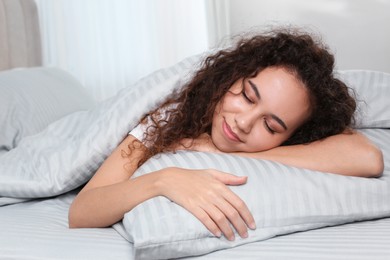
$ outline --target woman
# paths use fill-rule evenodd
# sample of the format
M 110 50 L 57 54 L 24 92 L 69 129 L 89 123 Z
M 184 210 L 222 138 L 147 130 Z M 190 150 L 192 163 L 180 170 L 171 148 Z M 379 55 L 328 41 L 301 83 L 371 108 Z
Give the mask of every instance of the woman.
M 351 129 L 356 103 L 349 94 L 347 86 L 333 76 L 334 58 L 321 43 L 315 42 L 310 35 L 293 32 L 276 31 L 240 41 L 235 48 L 220 51 L 206 58 L 202 67 L 182 90 L 173 94 L 158 108 L 146 115 L 138 127 L 134 129 L 112 153 L 74 200 L 69 212 L 69 227 L 102 227 L 109 226 L 122 219 L 124 214 L 143 201 L 156 196 L 164 196 L 187 209 L 194 215 L 216 236 L 224 235 L 230 240 L 234 239 L 233 227 L 241 237 L 247 237 L 247 228 L 255 229 L 253 217 L 243 201 L 229 189 L 227 185 L 242 185 L 247 181 L 245 177 L 239 177 L 211 169 L 195 170 L 176 168 L 167 168 L 139 177 L 130 179 L 135 170 L 150 157 L 161 152 L 170 152 L 181 149 L 233 153 L 243 156 L 273 160 L 294 166 L 346 175 L 371 177 L 380 175 L 383 169 L 382 153 L 364 137 Z

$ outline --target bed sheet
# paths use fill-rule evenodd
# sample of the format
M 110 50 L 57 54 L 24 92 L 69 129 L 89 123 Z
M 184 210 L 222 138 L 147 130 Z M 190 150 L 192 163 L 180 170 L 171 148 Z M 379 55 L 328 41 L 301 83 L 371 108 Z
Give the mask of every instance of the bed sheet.
M 113 228 L 73 229 L 69 229 L 67 217 L 69 206 L 77 192 L 74 191 L 61 196 L 49 199 L 41 200 L 37 200 L 0 207 L 0 259 L 37 259 L 41 260 L 64 259 L 133 259 L 132 245 L 124 239 Z
M 0 259 L 129 259 L 134 259 L 132 245 L 119 235 L 113 228 L 91 229 L 68 229 L 67 224 L 68 207 L 78 191 L 73 191 L 64 195 L 50 199 L 38 200 L 0 207 Z M 319 259 L 338 260 L 343 259 L 366 260 L 385 260 L 390 259 L 390 218 L 360 222 L 280 236 L 264 241 L 252 243 L 230 249 L 218 251 L 202 256 L 184 258 L 187 259 L 238 259 L 291 260 Z
M 184 258 L 193 260 L 200 259 L 208 260 L 233 259 L 289 260 L 390 260 L 390 218 L 360 222 L 302 232 L 276 237 L 268 240 L 252 243 L 226 250 L 217 251 L 210 254 L 198 257 Z

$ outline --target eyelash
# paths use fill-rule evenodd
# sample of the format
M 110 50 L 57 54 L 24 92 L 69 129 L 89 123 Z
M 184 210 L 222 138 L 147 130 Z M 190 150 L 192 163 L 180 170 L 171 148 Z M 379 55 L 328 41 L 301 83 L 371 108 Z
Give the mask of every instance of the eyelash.
M 242 94 L 245 100 L 250 103 L 252 104 L 254 103 L 247 95 L 245 91 L 244 81 L 243 83 Z M 269 133 L 274 134 L 277 132 L 271 128 L 267 122 L 266 118 L 265 120 L 264 118 L 264 125 L 266 129 Z
M 245 91 L 245 87 L 243 85 L 242 94 L 243 96 L 246 100 L 247 101 L 252 104 L 254 103 L 247 95 Z
M 271 128 L 267 122 L 266 118 L 265 120 L 264 118 L 264 125 L 267 131 L 268 131 L 272 134 L 275 134 L 277 132 Z

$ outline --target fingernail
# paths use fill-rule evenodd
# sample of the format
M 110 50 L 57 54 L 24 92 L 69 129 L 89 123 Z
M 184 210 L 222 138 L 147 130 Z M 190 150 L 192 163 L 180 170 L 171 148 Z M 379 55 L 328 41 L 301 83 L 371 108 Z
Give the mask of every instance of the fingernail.
M 228 238 L 229 241 L 234 241 L 235 240 L 235 236 L 234 235 Z
M 215 236 L 220 237 L 221 237 L 222 233 L 221 235 L 221 231 L 220 233 L 219 231 L 215 233 Z
M 247 238 L 248 237 L 248 233 L 246 231 L 242 236 L 242 238 Z
M 249 228 L 253 230 L 256 229 L 256 226 L 255 222 L 253 222 L 249 224 Z

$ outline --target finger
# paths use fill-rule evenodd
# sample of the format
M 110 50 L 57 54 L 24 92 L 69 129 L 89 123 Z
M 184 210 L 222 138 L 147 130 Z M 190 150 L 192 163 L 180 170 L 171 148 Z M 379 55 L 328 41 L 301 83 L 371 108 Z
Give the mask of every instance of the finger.
M 229 192 L 225 192 L 224 195 L 225 199 L 237 210 L 241 217 L 242 217 L 249 228 L 253 229 L 257 228 L 253 217 L 247 206 L 244 201 L 235 194 L 229 190 L 228 188 Z M 238 185 L 245 184 L 247 180 L 247 176 L 237 176 L 219 171 L 215 170 L 211 170 L 211 174 L 218 180 L 225 184 L 230 185 Z M 240 183 L 240 179 L 241 181 L 243 183 Z
M 233 229 L 232 229 L 229 221 L 224 213 L 217 207 L 211 204 L 207 205 L 209 206 L 203 208 L 214 222 L 219 228 L 224 235 L 228 240 L 233 241 L 235 238 Z M 226 201 L 223 203 L 227 204 Z
M 239 212 L 227 201 L 223 202 L 225 203 L 219 203 L 217 204 L 222 213 L 224 214 L 237 232 L 242 238 L 247 238 L 248 236 L 248 231 L 247 226 L 245 222 Z
M 247 181 L 247 176 L 236 176 L 232 174 L 222 172 L 215 170 L 211 170 L 211 174 L 218 180 L 227 185 L 241 185 L 246 183 Z
M 253 216 L 244 201 L 234 193 L 229 190 L 231 192 L 226 192 L 224 193 L 224 197 L 232 206 L 234 208 L 250 229 L 256 229 L 256 225 Z
M 206 228 L 214 235 L 217 237 L 221 237 L 222 233 L 222 232 L 218 226 L 213 220 L 210 216 L 205 210 L 201 208 L 198 208 L 191 211 L 194 216 L 200 221 L 201 221 Z

